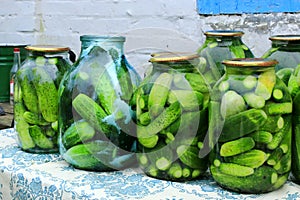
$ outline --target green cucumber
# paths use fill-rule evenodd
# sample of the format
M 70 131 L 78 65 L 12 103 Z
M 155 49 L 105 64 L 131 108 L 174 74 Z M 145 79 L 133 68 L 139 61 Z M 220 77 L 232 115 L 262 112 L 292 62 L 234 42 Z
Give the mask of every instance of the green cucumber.
M 244 166 L 238 164 L 230 163 L 221 163 L 219 167 L 219 171 L 224 174 L 231 175 L 231 176 L 244 177 L 248 176 L 254 173 L 254 169 L 250 167 Z
M 138 137 L 146 137 L 151 136 L 156 134 L 170 125 L 174 122 L 180 117 L 181 113 L 180 104 L 179 102 L 176 102 L 172 104 L 164 110 L 163 110 L 161 114 L 154 119 L 150 124 L 144 127 L 140 126 L 138 128 Z
M 239 138 L 252 132 L 257 130 L 262 126 L 264 125 L 267 120 L 267 116 L 265 112 L 263 110 L 257 109 L 251 109 L 244 111 L 226 118 L 224 124 L 222 132 L 219 138 L 219 142 L 224 142 Z
M 152 118 L 154 118 L 160 114 L 163 110 L 165 103 L 166 103 L 169 91 L 173 78 L 173 77 L 171 74 L 167 73 L 163 73 L 159 75 L 159 76 L 155 81 L 151 89 L 149 96 L 148 105 L 148 109 Z
M 35 144 L 31 136 L 30 137 L 29 128 L 29 124 L 24 121 L 21 120 L 16 122 L 16 130 L 18 134 L 17 134 L 20 144 L 20 145 L 23 150 L 27 150 L 35 147 Z
M 284 154 L 281 148 L 276 148 L 270 155 L 267 161 L 267 164 L 270 165 L 274 166 L 275 165 L 279 162 L 283 154 Z
M 271 191 L 271 189 L 278 179 L 278 176 L 276 172 L 277 171 L 272 168 L 267 166 L 262 166 L 256 169 L 255 169 L 253 174 L 245 177 L 239 177 L 225 174 L 220 172 L 219 168 L 215 167 L 216 166 L 211 165 L 210 170 L 214 179 L 216 180 L 218 184 L 225 188 L 228 188 L 232 190 L 237 192 L 250 193 L 263 193 L 267 191 Z
M 267 103 L 265 107 L 266 112 L 270 115 L 287 114 L 293 113 L 292 112 L 293 105 L 292 102 L 285 102 L 283 103 Z
M 245 166 L 252 168 L 257 168 L 263 165 L 265 161 L 266 161 L 268 157 L 266 153 L 260 150 L 254 149 L 252 150 L 251 150 L 242 154 L 237 155 L 224 158 L 226 162 L 232 163 L 240 165 Z
M 259 128 L 260 131 L 266 131 L 272 133 L 277 132 L 283 128 L 285 123 L 286 123 L 284 118 L 280 115 L 269 115 L 267 118 L 267 119 L 264 125 Z
M 201 110 L 203 105 L 203 101 L 204 97 L 202 93 L 188 90 L 172 90 L 169 92 L 169 96 L 168 99 L 176 99 L 174 100 L 169 103 L 173 103 L 178 100 L 182 107 L 182 109 L 188 111 Z
M 251 92 L 252 93 L 247 93 L 243 95 L 243 97 L 245 100 L 247 104 L 248 105 L 253 108 L 255 108 L 259 109 L 264 107 L 265 105 L 265 99 L 261 96 L 256 95 L 255 93 Z
M 108 143 L 104 141 L 96 140 L 91 142 L 83 144 L 76 145 L 67 150 L 62 156 L 67 162 L 71 164 L 75 167 L 80 169 L 93 170 L 99 171 L 108 170 L 108 168 L 103 161 L 96 157 L 96 153 L 103 151 L 108 147 Z
M 206 171 L 207 167 L 208 167 L 207 164 L 206 158 L 203 159 L 198 157 L 199 151 L 200 150 L 196 147 L 184 145 L 180 145 L 176 150 L 176 152 L 181 162 L 187 166 L 194 169 L 199 169 L 203 172 Z
M 29 126 L 29 133 L 35 144 L 39 147 L 43 149 L 51 149 L 55 147 L 56 143 L 56 141 L 52 141 L 48 138 L 46 136 L 43 131 L 39 126 L 35 125 L 31 126 Z
M 191 88 L 195 91 L 197 91 L 203 93 L 207 93 L 209 92 L 209 88 L 207 82 L 207 77 L 202 76 L 204 75 L 193 73 L 186 73 L 185 76 L 186 79 L 189 83 Z
M 239 139 L 227 142 L 221 145 L 220 151 L 220 155 L 224 157 L 232 156 L 240 154 L 250 150 L 255 146 L 255 144 L 254 140 L 250 137 L 244 137 Z
M 294 70 L 293 68 L 283 68 L 279 70 L 276 72 L 276 74 L 278 77 L 279 78 L 283 81 L 285 85 L 288 85 L 288 82 L 290 77 Z
M 25 113 L 24 111 L 23 117 L 26 122 L 30 124 L 39 125 L 43 126 L 51 124 L 49 123 L 51 122 L 47 122 L 46 120 L 44 120 L 42 116 L 28 111 L 26 111 Z
M 112 126 L 103 121 L 106 116 L 107 118 L 107 115 L 100 105 L 99 105 L 92 99 L 86 95 L 84 94 L 78 94 L 74 99 L 72 103 L 73 106 L 76 111 L 80 116 L 91 124 L 95 129 L 104 133 L 109 134 L 112 132 Z
M 67 149 L 79 143 L 84 142 L 94 137 L 95 133 L 95 131 L 93 127 L 89 125 L 89 123 L 88 122 L 84 120 L 74 122 L 63 134 L 62 137 L 62 142 L 65 148 L 67 148 Z
M 221 102 L 221 108 L 220 106 L 222 116 L 225 118 L 239 113 L 246 110 L 246 104 L 242 96 L 241 96 L 236 92 L 232 90 L 228 90 L 223 96 Z
M 291 134 L 292 129 L 291 120 L 291 116 L 286 116 L 284 121 L 285 121 L 284 127 L 273 135 L 273 138 L 271 142 L 267 144 L 267 148 L 271 150 L 273 150 L 279 146 L 285 136 L 285 135 L 290 134 Z
M 53 80 L 51 76 L 41 67 L 37 67 L 33 69 L 34 78 L 33 79 L 33 84 L 36 90 L 37 95 L 38 97 L 38 101 L 39 109 L 44 119 L 49 122 L 53 122 L 57 121 L 58 117 L 58 92 Z
M 250 134 L 249 136 L 253 138 L 255 142 L 260 143 L 267 144 L 272 141 L 273 137 L 272 133 L 265 131 L 255 131 L 255 132 Z
M 273 69 L 262 72 L 260 75 L 259 74 L 257 85 L 255 89 L 255 94 L 259 96 L 262 96 L 265 100 L 269 100 L 271 98 L 272 92 L 276 82 L 276 77 L 275 70 Z
M 28 110 L 34 113 L 39 113 L 39 108 L 38 99 L 35 87 L 34 87 L 33 83 L 30 78 L 30 69 L 22 68 L 17 73 L 17 80 L 21 87 L 21 91 L 23 100 L 25 105 Z

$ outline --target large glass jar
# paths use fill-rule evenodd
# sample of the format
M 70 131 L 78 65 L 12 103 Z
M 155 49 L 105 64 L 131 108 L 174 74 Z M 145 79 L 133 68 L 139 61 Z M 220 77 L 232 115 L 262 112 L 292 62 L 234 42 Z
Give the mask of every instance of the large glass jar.
M 58 152 L 57 137 L 58 139 L 58 129 L 57 125 L 58 117 L 58 90 L 60 82 L 65 73 L 70 69 L 71 63 L 69 60 L 69 48 L 65 47 L 48 45 L 34 45 L 32 46 L 27 46 L 28 56 L 22 64 L 20 69 L 16 73 L 16 79 L 14 90 L 14 124 L 18 137 L 19 144 L 22 150 L 33 153 L 47 153 Z
M 213 177 L 218 184 L 227 189 L 244 193 L 263 193 L 275 190 L 282 186 L 288 178 L 291 166 L 291 133 L 292 129 L 291 122 L 292 104 L 291 97 L 285 84 L 276 76 L 274 67 L 278 62 L 274 60 L 254 59 L 233 59 L 222 62 L 226 67 L 226 74 L 218 81 L 213 89 L 209 112 L 210 116 L 209 133 L 211 137 L 211 144 L 215 145 L 213 150 L 210 155 L 210 170 Z
M 81 43 L 81 52 L 79 58 L 74 65 L 72 70 L 65 76 L 60 87 L 59 94 L 59 149 L 62 156 L 66 161 L 75 167 L 80 169 L 98 171 L 119 170 L 136 164 L 136 135 L 135 114 L 129 105 L 133 92 L 136 88 L 139 82 L 139 77 L 135 70 L 128 64 L 123 52 L 125 37 L 114 37 L 91 35 L 84 35 L 80 37 Z
M 203 142 L 208 126 L 208 113 L 209 89 L 203 76 L 197 70 L 199 62 L 199 56 L 194 54 L 162 53 L 164 54 L 155 54 L 150 60 L 153 66 L 152 70 L 143 80 L 135 94 L 137 122 L 138 126 L 137 132 L 138 142 L 138 154 L 137 154 L 139 165 L 146 175 L 160 179 L 178 181 L 183 181 L 197 178 L 203 174 L 208 168 L 208 157 L 199 157 L 199 153 L 203 146 Z
M 222 63 L 223 60 L 235 58 L 253 58 L 254 56 L 249 48 L 243 43 L 242 38 L 244 34 L 242 31 L 230 30 L 212 30 L 204 33 L 206 37 L 204 44 L 198 49 L 198 54 L 202 57 L 206 59 L 206 65 L 200 65 L 200 72 L 203 73 L 209 83 L 212 85 L 225 73 L 225 69 Z
M 272 46 L 263 56 L 263 58 L 276 59 L 279 63 L 275 68 L 277 76 L 282 79 L 287 86 L 292 97 L 293 103 L 293 135 L 292 144 L 293 148 L 292 157 L 292 179 L 296 182 L 300 182 L 300 72 L 299 74 L 300 66 L 300 35 L 276 35 L 269 38 L 272 42 Z

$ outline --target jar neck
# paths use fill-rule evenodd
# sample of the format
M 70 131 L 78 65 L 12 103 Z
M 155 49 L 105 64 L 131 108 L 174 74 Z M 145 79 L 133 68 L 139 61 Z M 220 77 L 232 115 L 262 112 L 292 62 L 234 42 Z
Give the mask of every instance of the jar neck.
M 84 57 L 95 47 L 99 47 L 106 51 L 111 51 L 112 49 L 116 51 L 118 53 L 118 57 L 120 57 L 124 54 L 123 52 L 123 48 L 125 40 L 125 38 L 121 37 L 103 37 L 99 36 L 91 37 L 91 36 L 87 38 L 84 35 L 81 39 L 81 50 L 80 57 Z
M 197 59 L 192 59 L 194 60 L 185 61 L 167 62 L 154 62 L 152 63 L 153 67 L 153 71 L 159 72 L 178 73 L 192 73 L 197 72 L 197 67 L 199 60 Z
M 36 57 L 40 56 L 44 57 L 49 58 L 57 57 L 68 58 L 68 54 L 69 55 L 67 51 L 59 52 L 51 52 L 35 51 L 28 51 L 28 56 L 31 57 Z
M 236 42 L 241 43 L 242 43 L 242 41 L 241 36 L 207 36 L 206 39 L 207 42 L 210 43 L 217 43 L 219 47 L 220 46 L 228 46 L 233 45 L 231 44 Z
M 296 49 L 300 49 L 300 40 L 286 41 L 288 40 L 284 41 L 286 40 L 280 40 L 276 41 L 278 40 L 274 41 L 276 40 L 272 41 L 272 48 L 279 48 L 289 50 Z
M 253 66 L 249 67 L 249 66 L 246 67 L 242 66 L 238 67 L 234 66 L 225 66 L 226 70 L 225 69 L 225 74 L 226 76 L 235 75 L 250 75 L 259 74 L 268 71 L 276 73 L 275 72 L 275 67 L 273 66 Z

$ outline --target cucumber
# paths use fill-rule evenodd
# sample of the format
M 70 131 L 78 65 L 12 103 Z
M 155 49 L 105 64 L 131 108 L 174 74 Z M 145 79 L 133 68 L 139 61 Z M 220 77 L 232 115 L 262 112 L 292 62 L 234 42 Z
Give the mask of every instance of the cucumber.
M 30 78 L 30 69 L 23 68 L 17 71 L 17 80 L 20 85 L 21 88 L 22 98 L 27 109 L 32 112 L 35 113 L 39 113 L 39 107 L 37 94 L 33 84 Z
M 220 163 L 219 167 L 219 171 L 224 174 L 231 175 L 231 176 L 244 177 L 248 176 L 254 173 L 254 169 L 250 167 L 240 165 L 232 163 Z
M 232 156 L 240 154 L 250 150 L 255 146 L 255 144 L 254 140 L 250 137 L 244 137 L 239 139 L 227 142 L 221 145 L 220 151 L 220 155 L 224 157 Z
M 107 116 L 106 112 L 102 109 L 102 107 L 98 105 L 95 101 L 86 95 L 84 94 L 79 94 L 73 99 L 72 104 L 77 113 L 84 119 L 90 123 L 95 129 L 102 132 L 106 134 L 110 134 L 112 131 L 112 126 L 103 121 L 106 116 L 107 118 Z
M 157 135 L 151 135 L 153 136 L 145 137 L 138 137 L 138 142 L 142 145 L 147 148 L 153 148 L 157 145 L 159 138 Z
M 267 103 L 265 107 L 266 112 L 270 115 L 288 114 L 292 113 L 292 110 L 293 106 L 292 102 L 286 102 L 282 103 Z
M 289 134 L 290 136 L 292 129 L 291 120 L 291 116 L 286 116 L 284 121 L 285 121 L 284 127 L 273 135 L 273 138 L 271 142 L 267 144 L 267 148 L 271 150 L 273 150 L 279 146 L 285 136 L 285 135 Z
M 255 94 L 259 96 L 262 96 L 265 100 L 269 100 L 271 98 L 273 89 L 275 85 L 276 81 L 276 77 L 275 70 L 273 69 L 262 72 L 260 75 L 259 74 L 257 85 L 255 89 Z
M 292 99 L 287 87 L 282 80 L 280 80 L 277 76 L 276 81 L 276 83 L 273 90 L 272 96 L 275 102 L 279 103 L 290 102 L 292 101 Z
M 183 110 L 188 111 L 201 110 L 203 106 L 203 101 L 204 97 L 202 93 L 188 90 L 171 90 L 169 93 L 168 99 L 173 99 L 175 100 L 171 101 L 168 102 L 173 103 L 177 101 L 181 104 Z
M 291 168 L 291 151 L 287 152 L 289 153 L 284 154 L 281 158 L 273 167 L 277 172 L 277 173 L 281 175 L 286 173 L 290 172 Z
M 26 122 L 30 124 L 37 125 L 46 126 L 44 125 L 49 125 L 50 123 L 43 119 L 43 117 L 37 114 L 27 111 L 25 113 L 24 111 L 23 117 Z
M 56 141 L 51 141 L 49 138 L 47 138 L 43 131 L 39 126 L 35 125 L 31 126 L 29 126 L 29 133 L 35 144 L 39 147 L 43 149 L 51 149 L 55 147 L 56 143 Z M 55 144 L 53 143 L 55 142 Z
M 109 170 L 109 168 L 99 159 L 96 156 L 97 153 L 103 151 L 108 147 L 108 143 L 104 141 L 96 140 L 91 142 L 83 144 L 76 145 L 67 150 L 63 155 L 63 157 L 67 162 L 71 164 L 75 167 L 80 169 L 93 170 L 100 171 Z
M 121 89 L 122 95 L 121 93 L 121 98 L 127 102 L 130 101 L 131 98 L 133 94 L 134 89 L 130 74 L 126 66 L 124 59 L 122 59 L 121 64 L 121 66 L 117 68 L 117 77 L 119 81 L 119 84 Z
M 257 109 L 251 109 L 244 111 L 226 118 L 224 124 L 222 132 L 219 138 L 219 142 L 224 142 L 236 139 L 248 134 L 252 132 L 257 130 L 266 123 L 267 119 L 267 115 L 266 114 L 263 110 Z
M 243 95 L 246 93 L 252 92 L 256 86 L 257 84 L 257 79 L 255 76 L 249 75 L 246 77 L 243 75 L 232 75 L 232 76 L 227 79 L 229 80 L 227 80 L 229 84 L 230 90 L 236 91 L 240 94 Z
M 272 133 L 265 131 L 255 131 L 255 132 L 250 134 L 249 136 L 252 137 L 255 142 L 260 143 L 267 144 L 272 141 L 273 137 Z
M 267 164 L 272 166 L 276 165 L 276 162 L 277 164 L 280 160 L 283 154 L 284 154 L 281 148 L 277 148 L 274 150 L 273 151 L 269 157 L 267 161 Z
M 259 128 L 260 131 L 266 131 L 272 133 L 277 132 L 282 129 L 284 125 L 286 122 L 285 123 L 285 118 L 284 118 L 280 115 L 269 115 L 264 125 Z
M 276 72 L 276 74 L 278 77 L 279 78 L 283 81 L 285 85 L 288 85 L 288 82 L 290 77 L 294 70 L 293 68 L 283 68 L 279 70 Z
M 89 125 L 89 123 L 88 122 L 84 120 L 74 122 L 63 134 L 62 137 L 62 142 L 65 148 L 68 149 L 73 146 L 79 143 L 83 142 L 83 143 L 88 140 L 93 138 L 95 134 L 95 131 L 93 127 Z
M 225 188 L 238 192 L 249 193 L 263 193 L 267 191 L 271 191 L 271 189 L 278 179 L 278 175 L 274 169 L 270 167 L 266 166 L 262 166 L 256 169 L 255 169 L 253 174 L 245 177 L 240 177 L 229 175 L 220 172 L 219 168 L 218 168 L 212 165 L 211 164 L 210 169 L 211 173 L 214 179 L 215 180 L 216 180 L 218 184 Z
M 266 153 L 260 150 L 254 149 L 239 155 L 227 157 L 224 158 L 226 162 L 232 163 L 240 165 L 245 166 L 252 168 L 257 168 L 264 164 L 268 157 Z
M 27 150 L 35 147 L 35 144 L 31 136 L 30 137 L 29 128 L 29 124 L 24 121 L 20 120 L 21 121 L 16 122 L 16 130 L 18 134 L 17 134 L 20 144 L 20 145 L 23 150 Z
M 58 117 L 58 92 L 56 87 L 50 75 L 41 67 L 37 67 L 33 69 L 34 78 L 33 79 L 33 84 L 36 90 L 37 95 L 38 97 L 38 101 L 39 109 L 44 119 L 49 122 L 53 122 L 57 121 Z
M 259 109 L 264 107 L 265 105 L 265 99 L 263 97 L 259 96 L 252 92 L 248 93 L 247 93 L 243 95 L 244 100 L 246 101 L 247 105 L 253 108 Z
M 298 116 L 294 115 L 292 119 L 293 119 L 293 126 L 292 143 L 292 173 L 296 180 L 299 181 L 300 179 L 300 116 Z
M 197 91 L 201 93 L 207 93 L 209 92 L 209 88 L 206 80 L 208 80 L 204 76 L 200 74 L 190 73 L 186 73 L 185 76 L 186 79 L 189 83 L 191 88 L 195 91 Z
M 199 158 L 198 153 L 199 155 L 199 149 L 196 147 L 184 145 L 180 145 L 176 150 L 176 152 L 181 162 L 187 166 L 194 169 L 200 169 L 200 171 L 205 172 L 208 167 L 207 164 L 206 158 L 203 159 Z
M 183 176 L 183 172 L 182 168 L 179 163 L 173 163 L 168 171 L 169 176 L 170 176 L 175 179 L 178 179 L 182 177 Z
M 162 113 L 158 116 L 148 125 L 147 126 L 138 128 L 138 137 L 146 137 L 151 136 L 156 134 L 170 125 L 174 122 L 180 117 L 181 113 L 180 105 L 179 102 L 176 102 L 172 104 L 164 110 L 163 109 Z
M 246 110 L 246 104 L 242 96 L 239 95 L 239 94 L 232 90 L 228 90 L 223 96 L 221 102 L 221 108 L 220 106 L 222 116 L 225 118 L 239 113 Z
M 154 118 L 160 114 L 163 110 L 165 103 L 166 103 L 169 91 L 173 78 L 173 77 L 171 74 L 167 73 L 163 73 L 159 75 L 159 76 L 155 81 L 151 89 L 149 96 L 148 105 L 148 109 L 152 118 Z

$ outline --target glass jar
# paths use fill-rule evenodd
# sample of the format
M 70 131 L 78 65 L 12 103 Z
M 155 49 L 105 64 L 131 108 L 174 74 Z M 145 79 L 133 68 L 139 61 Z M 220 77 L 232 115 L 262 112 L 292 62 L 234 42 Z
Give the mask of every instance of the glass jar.
M 227 59 L 238 58 L 253 58 L 254 56 L 249 48 L 243 43 L 242 38 L 244 34 L 242 31 L 230 30 L 212 30 L 204 33 L 206 37 L 204 44 L 198 49 L 198 54 L 202 57 L 206 59 L 206 65 L 201 65 L 200 72 L 203 73 L 209 83 L 213 85 L 225 72 L 224 64 L 222 66 L 222 61 Z
M 58 90 L 60 82 L 65 73 L 70 69 L 71 65 L 68 54 L 70 48 L 50 45 L 34 45 L 25 47 L 28 52 L 28 56 L 22 64 L 20 69 L 16 73 L 14 92 L 14 124 L 18 137 L 19 145 L 22 150 L 33 153 L 49 153 L 58 152 L 57 137 L 58 139 L 58 129 L 57 125 L 58 117 Z
M 265 58 L 276 59 L 279 63 L 275 68 L 277 76 L 282 79 L 287 86 L 292 97 L 293 103 L 293 135 L 292 144 L 293 148 L 292 157 L 292 180 L 299 183 L 300 181 L 300 125 L 300 76 L 299 69 L 300 71 L 300 35 L 276 35 L 269 38 L 272 42 L 272 47 L 261 57 Z
M 145 78 L 140 85 L 135 94 L 136 104 L 138 148 L 138 154 L 137 154 L 139 165 L 146 175 L 160 179 L 178 181 L 184 181 L 197 178 L 203 174 L 208 168 L 208 158 L 198 156 L 203 146 L 203 142 L 208 126 L 208 115 L 209 87 L 206 83 L 202 75 L 196 70 L 199 63 L 199 55 L 186 53 L 164 53 L 162 54 L 154 54 L 150 60 L 152 64 L 152 70 Z
M 119 170 L 136 164 L 136 135 L 135 114 L 129 105 L 134 90 L 136 89 L 140 79 L 135 70 L 128 64 L 123 52 L 123 46 L 125 41 L 125 37 L 114 37 L 91 35 L 84 35 L 80 37 L 81 43 L 81 52 L 78 60 L 62 81 L 59 92 L 59 147 L 60 153 L 65 160 L 76 168 L 87 170 L 100 171 Z
M 292 104 L 291 97 L 285 84 L 276 76 L 274 67 L 278 61 L 272 60 L 248 58 L 249 59 L 239 59 L 225 60 L 223 63 L 226 67 L 225 75 L 218 81 L 213 89 L 210 105 L 209 131 L 211 144 L 215 145 L 213 150 L 210 155 L 210 170 L 213 177 L 218 184 L 227 189 L 244 193 L 263 193 L 275 190 L 282 186 L 288 178 L 291 166 L 291 122 Z
M 300 35 L 275 35 L 268 38 L 272 41 L 271 47 L 267 52 L 266 51 L 262 57 L 263 58 L 275 59 L 279 62 L 277 66 L 276 64 L 275 70 L 279 78 L 280 78 L 284 81 L 287 86 L 288 84 L 289 78 L 291 74 L 294 70 L 300 63 Z

